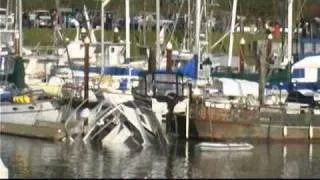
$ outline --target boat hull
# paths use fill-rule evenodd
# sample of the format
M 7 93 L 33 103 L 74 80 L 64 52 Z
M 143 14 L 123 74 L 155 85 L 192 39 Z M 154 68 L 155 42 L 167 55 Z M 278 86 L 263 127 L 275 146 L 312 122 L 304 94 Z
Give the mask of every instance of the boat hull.
M 64 125 L 61 123 L 39 123 L 35 125 L 28 125 L 9 123 L 5 123 L 1 122 L 0 125 L 0 134 L 6 134 L 25 137 L 36 138 L 50 140 L 56 141 L 57 140 L 61 140 L 66 137 L 66 134 L 64 129 Z
M 38 121 L 52 122 L 56 122 L 57 123 L 61 121 L 61 113 L 59 109 L 59 106 L 54 104 L 50 101 L 42 101 L 34 103 L 16 104 L 10 103 L 1 105 L 1 113 L 0 111 L 1 118 L 1 122 L 4 123 L 9 123 L 27 125 L 33 125 Z
M 319 115 L 314 115 L 309 113 L 297 115 L 287 114 L 280 112 L 262 112 L 258 110 L 251 110 L 238 108 L 224 109 L 222 108 L 203 107 L 195 109 L 190 120 L 190 138 L 220 140 L 227 140 L 252 139 L 265 140 L 301 140 L 305 141 L 314 140 L 320 140 L 320 125 L 319 121 L 320 117 Z M 185 137 L 185 116 L 177 116 L 177 126 L 180 137 Z

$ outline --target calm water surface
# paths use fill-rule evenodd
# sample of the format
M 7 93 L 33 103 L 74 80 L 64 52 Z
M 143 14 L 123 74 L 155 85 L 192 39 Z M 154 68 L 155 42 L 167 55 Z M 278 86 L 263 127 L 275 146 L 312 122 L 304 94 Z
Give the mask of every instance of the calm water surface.
M 151 148 L 138 151 L 127 151 L 111 148 L 107 149 L 92 145 L 85 145 L 79 141 L 72 144 L 61 142 L 54 142 L 17 137 L 13 136 L 1 135 L 1 158 L 9 170 L 9 178 L 247 178 L 257 177 L 276 178 L 320 178 L 320 143 L 313 144 L 305 143 L 292 143 L 288 144 L 278 143 L 254 143 L 255 149 L 245 152 L 199 152 L 194 149 L 195 142 L 176 141 L 172 143 L 166 152 Z

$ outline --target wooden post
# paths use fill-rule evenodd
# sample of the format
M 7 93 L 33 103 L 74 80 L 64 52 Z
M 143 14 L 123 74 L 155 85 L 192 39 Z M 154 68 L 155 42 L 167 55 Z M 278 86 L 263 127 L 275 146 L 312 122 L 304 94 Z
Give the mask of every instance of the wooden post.
M 115 43 L 119 43 L 119 31 L 117 27 L 114 28 L 113 41 Z
M 90 42 L 89 37 L 85 37 L 84 42 L 85 51 L 84 58 L 84 100 L 87 100 L 88 98 L 89 84 L 88 86 L 89 80 L 89 44 Z
M 155 49 L 156 48 L 152 47 L 151 46 L 149 55 L 148 60 L 148 72 L 151 73 L 156 71 L 156 56 Z
M 166 48 L 166 53 L 167 57 L 166 58 L 166 72 L 172 72 L 172 45 L 170 41 L 169 41 Z
M 259 65 L 260 63 L 259 72 L 260 76 L 259 81 L 259 103 L 261 107 L 264 103 L 264 97 L 265 83 L 266 65 L 265 66 L 266 62 L 265 63 L 266 59 L 266 51 L 262 49 L 264 48 L 262 47 L 265 47 L 266 46 L 262 46 L 261 50 L 260 48 L 260 54 Z
M 240 50 L 239 65 L 239 72 L 242 73 L 244 72 L 244 51 L 245 39 L 243 38 L 241 38 L 240 43 Z
M 269 33 L 267 38 L 268 38 L 267 42 L 266 59 L 267 57 L 266 62 L 267 62 L 266 66 L 267 64 L 266 70 L 266 74 L 270 73 L 269 72 L 269 64 L 271 56 L 272 46 L 272 41 L 273 37 L 271 33 Z

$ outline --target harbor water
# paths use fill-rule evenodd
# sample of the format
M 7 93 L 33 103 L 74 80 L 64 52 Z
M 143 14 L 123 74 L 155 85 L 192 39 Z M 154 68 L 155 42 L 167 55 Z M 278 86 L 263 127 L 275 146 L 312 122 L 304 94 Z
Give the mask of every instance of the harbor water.
M 55 142 L 5 135 L 1 135 L 1 157 L 9 172 L 9 178 L 263 178 L 320 178 L 320 143 L 254 143 L 254 148 L 249 151 L 198 152 L 194 147 L 197 142 L 190 141 L 188 142 L 180 140 L 172 141 L 168 149 L 164 150 L 151 148 L 131 151 L 121 149 L 107 148 L 103 148 L 96 145 L 84 144 L 80 141 L 76 141 L 71 144 L 63 142 Z

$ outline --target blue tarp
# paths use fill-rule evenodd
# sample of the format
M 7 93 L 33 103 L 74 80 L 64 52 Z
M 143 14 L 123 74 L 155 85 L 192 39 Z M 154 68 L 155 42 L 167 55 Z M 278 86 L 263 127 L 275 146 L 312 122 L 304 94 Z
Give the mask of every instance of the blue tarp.
M 104 74 L 109 75 L 121 76 L 124 75 L 129 75 L 129 68 L 127 67 L 105 67 L 104 70 Z M 136 76 L 140 76 L 145 71 L 141 68 L 131 68 L 131 75 Z M 99 73 L 101 72 L 101 68 L 99 67 L 89 67 L 89 72 L 92 73 Z M 77 70 L 84 71 L 84 66 L 81 66 L 73 68 L 73 70 Z
M 198 56 L 196 55 L 194 55 L 192 59 L 187 62 L 187 63 L 176 69 L 176 72 L 183 75 L 184 76 L 185 76 L 189 77 L 193 79 L 197 79 L 198 71 Z
M 181 66 L 173 70 L 172 69 L 172 73 L 176 73 L 193 79 L 197 79 L 197 75 L 198 61 L 197 55 L 194 55 L 190 60 Z M 159 69 L 155 71 L 157 72 L 155 73 L 166 73 L 166 69 Z
M 193 55 L 195 56 L 187 62 L 185 64 L 178 68 L 173 70 L 173 73 L 177 73 L 184 76 L 194 79 L 197 79 L 198 59 L 197 55 Z M 127 67 L 105 67 L 104 70 L 104 74 L 117 76 L 125 75 L 129 75 L 129 68 Z M 131 75 L 136 76 L 141 76 L 146 71 L 141 68 L 131 68 Z M 89 67 L 89 72 L 92 73 L 98 73 L 98 75 L 101 71 L 101 68 L 99 67 Z M 74 67 L 71 69 L 76 70 L 84 71 L 84 66 L 77 66 L 79 67 Z M 159 69 L 161 70 L 157 70 L 156 73 L 163 73 L 167 71 L 164 69 Z

